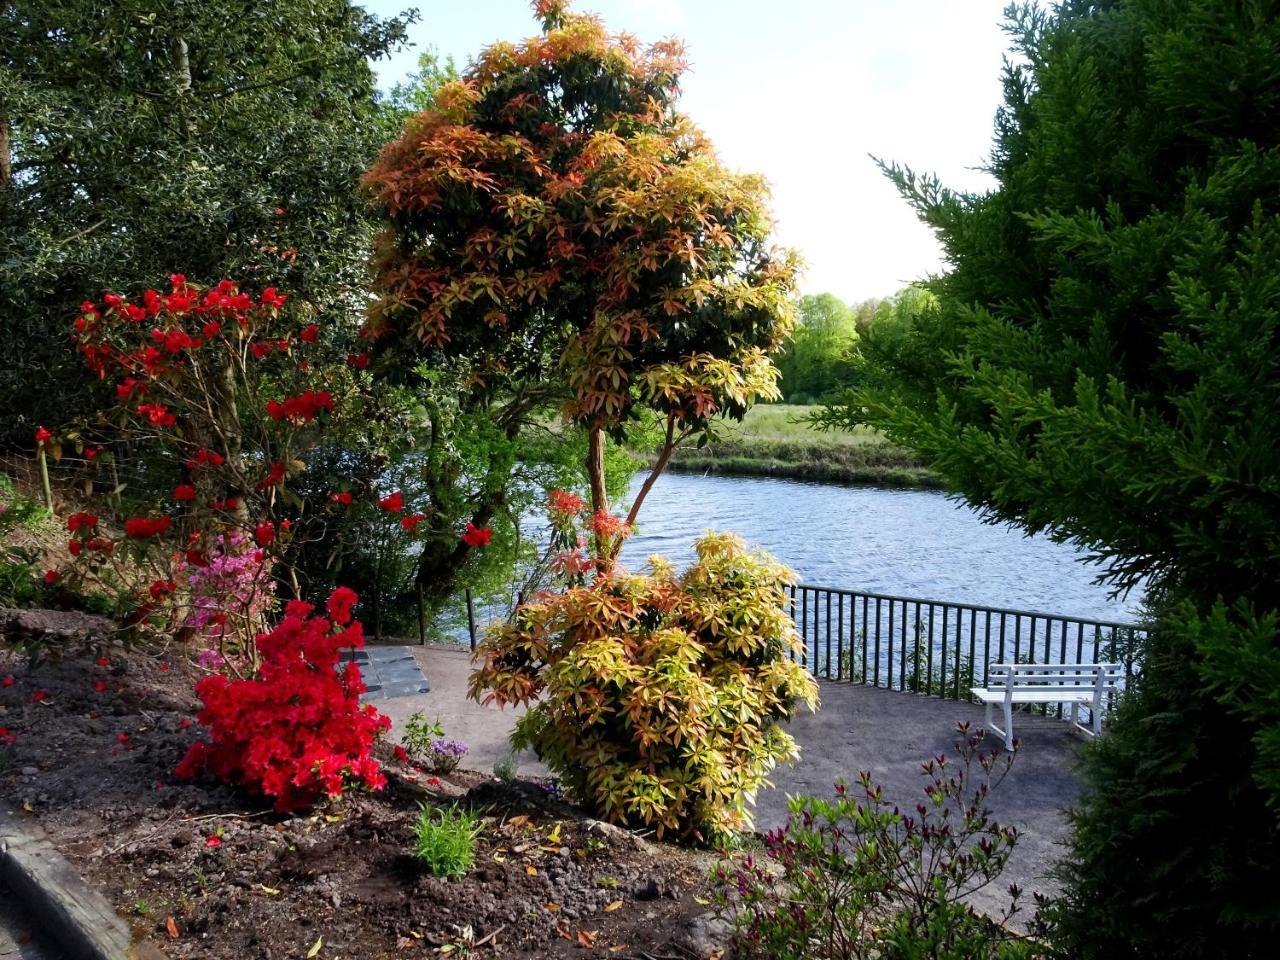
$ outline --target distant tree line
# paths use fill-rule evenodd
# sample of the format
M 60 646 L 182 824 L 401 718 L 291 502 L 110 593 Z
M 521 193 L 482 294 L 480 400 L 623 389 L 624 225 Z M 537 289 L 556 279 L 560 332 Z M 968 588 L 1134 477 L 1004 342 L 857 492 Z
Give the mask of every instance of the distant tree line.
M 797 303 L 797 327 L 784 351 L 775 361 L 781 373 L 781 387 L 786 403 L 809 404 L 835 400 L 860 382 L 858 363 L 859 343 L 874 327 L 879 338 L 890 339 L 910 326 L 912 319 L 933 302 L 933 295 L 921 286 L 912 285 L 886 298 L 871 298 L 850 306 L 830 292 L 803 296 Z

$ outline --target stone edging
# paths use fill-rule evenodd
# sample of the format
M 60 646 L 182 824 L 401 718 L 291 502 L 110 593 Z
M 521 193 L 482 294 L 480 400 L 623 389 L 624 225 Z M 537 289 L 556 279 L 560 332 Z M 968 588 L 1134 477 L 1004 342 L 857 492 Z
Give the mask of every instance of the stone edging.
M 71 960 L 164 960 L 164 954 L 151 943 L 134 939 L 124 920 L 115 913 L 104 897 L 86 883 L 70 864 L 39 832 L 20 822 L 7 810 L 0 808 L 0 879 L 33 917 L 40 932 L 61 947 Z

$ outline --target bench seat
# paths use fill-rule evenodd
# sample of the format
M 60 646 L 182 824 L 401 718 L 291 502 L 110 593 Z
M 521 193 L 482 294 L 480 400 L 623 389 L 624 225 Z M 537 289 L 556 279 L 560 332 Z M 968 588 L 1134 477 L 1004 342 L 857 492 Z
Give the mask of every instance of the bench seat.
M 1018 704 L 1070 704 L 1070 724 L 1089 737 L 1101 736 L 1104 698 L 1121 687 L 1124 679 L 1124 668 L 1121 664 L 1102 663 L 1098 664 L 994 664 L 988 667 L 987 686 L 970 688 L 972 695 L 986 706 L 986 727 L 1003 737 L 1007 749 L 1013 748 L 1013 705 Z M 1087 727 L 1079 722 L 1080 705 L 1087 705 L 1091 712 L 1091 724 Z M 1003 730 L 995 724 L 992 707 L 1001 703 L 1004 722 Z

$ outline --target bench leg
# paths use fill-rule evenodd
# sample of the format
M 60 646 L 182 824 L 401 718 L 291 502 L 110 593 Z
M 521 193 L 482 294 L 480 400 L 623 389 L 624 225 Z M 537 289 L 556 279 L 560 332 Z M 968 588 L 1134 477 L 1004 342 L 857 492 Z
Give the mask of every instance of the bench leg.
M 1013 717 L 1012 704 L 1007 701 L 1004 704 L 1003 710 L 1005 725 L 1005 730 L 1003 731 L 1005 746 L 1007 750 L 1012 750 L 1013 736 Z

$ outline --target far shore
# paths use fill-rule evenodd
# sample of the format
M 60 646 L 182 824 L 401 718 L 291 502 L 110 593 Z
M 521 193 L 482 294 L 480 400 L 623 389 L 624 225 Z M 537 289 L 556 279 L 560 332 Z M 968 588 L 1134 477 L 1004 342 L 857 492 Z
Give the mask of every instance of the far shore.
M 876 485 L 912 489 L 942 489 L 941 481 L 916 454 L 892 444 L 875 431 L 863 427 L 851 432 L 816 430 L 802 420 L 816 408 L 802 405 L 774 404 L 754 406 L 742 424 L 724 424 L 720 429 L 720 439 L 700 449 L 691 446 L 677 451 L 668 468 L 675 472 L 777 477 L 836 483 Z

